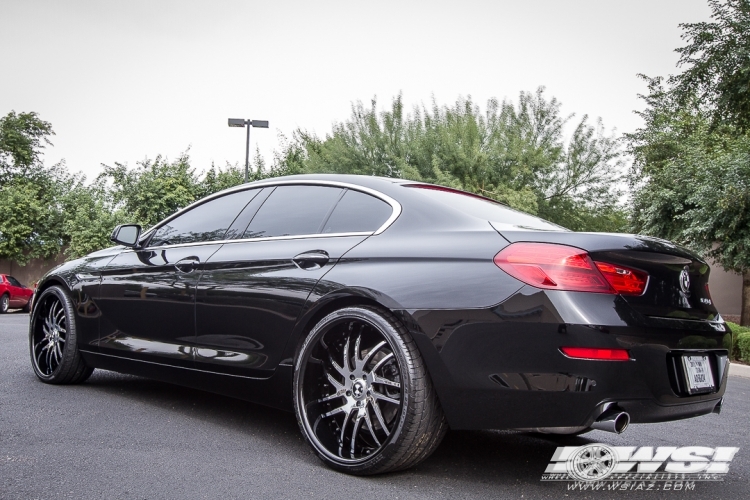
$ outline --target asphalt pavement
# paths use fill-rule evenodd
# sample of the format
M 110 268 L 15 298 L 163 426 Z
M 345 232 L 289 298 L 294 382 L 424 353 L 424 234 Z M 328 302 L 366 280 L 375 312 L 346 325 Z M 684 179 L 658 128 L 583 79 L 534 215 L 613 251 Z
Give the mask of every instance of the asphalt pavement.
M 581 437 L 548 438 L 526 433 L 493 431 L 450 431 L 436 453 L 418 467 L 403 472 L 367 478 L 352 477 L 327 469 L 313 454 L 301 437 L 294 415 L 237 400 L 141 378 L 99 370 L 85 383 L 78 386 L 49 386 L 37 380 L 30 366 L 27 343 L 28 314 L 14 313 L 0 316 L 0 499 L 107 498 L 120 499 L 199 498 L 214 499 L 305 498 L 336 499 L 499 498 L 750 498 L 750 378 L 730 377 L 722 413 L 669 423 L 633 425 L 621 436 L 595 430 Z M 736 446 L 740 448 L 723 482 L 697 482 L 693 490 L 668 491 L 568 491 L 566 484 L 539 481 L 557 446 L 579 446 L 596 442 L 617 446 Z

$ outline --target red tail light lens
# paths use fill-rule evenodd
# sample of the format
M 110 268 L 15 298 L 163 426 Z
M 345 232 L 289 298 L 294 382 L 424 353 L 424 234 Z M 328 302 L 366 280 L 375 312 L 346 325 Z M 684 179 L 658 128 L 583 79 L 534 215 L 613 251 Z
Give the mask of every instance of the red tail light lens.
M 646 273 L 621 266 L 602 262 L 596 262 L 596 266 L 605 278 L 618 293 L 625 295 L 641 295 L 645 290 L 648 280 L 648 275 Z
M 509 245 L 494 257 L 495 264 L 510 275 L 527 284 L 544 289 L 630 295 L 641 295 L 645 289 L 648 279 L 647 273 L 617 265 L 593 261 L 585 250 L 565 245 L 542 243 L 521 242 Z
M 561 347 L 560 350 L 567 356 L 572 358 L 596 360 L 615 361 L 626 361 L 630 359 L 628 351 L 624 349 L 608 349 L 596 348 L 574 347 Z
M 507 273 L 525 283 L 539 288 L 548 289 L 615 294 L 616 292 L 598 269 L 587 253 L 581 249 L 564 245 L 541 243 L 515 243 L 506 247 L 494 257 L 495 264 Z

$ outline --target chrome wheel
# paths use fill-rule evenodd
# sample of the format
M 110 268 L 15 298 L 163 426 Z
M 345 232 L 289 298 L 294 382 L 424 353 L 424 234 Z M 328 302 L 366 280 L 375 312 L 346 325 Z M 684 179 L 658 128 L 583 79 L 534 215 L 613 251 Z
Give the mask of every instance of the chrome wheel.
M 7 294 L 3 294 L 0 298 L 0 313 L 4 313 L 8 311 L 9 307 L 9 297 Z
M 401 370 L 392 345 L 380 329 L 366 320 L 343 317 L 328 324 L 316 334 L 306 346 L 299 364 L 299 387 L 296 395 L 304 429 L 313 446 L 320 452 L 337 462 L 351 464 L 366 461 L 386 446 L 398 424 L 403 404 Z
M 38 307 L 37 320 L 34 325 L 32 356 L 39 373 L 48 376 L 52 375 L 62 362 L 65 345 L 68 335 L 68 320 L 63 305 L 56 295 L 48 295 Z

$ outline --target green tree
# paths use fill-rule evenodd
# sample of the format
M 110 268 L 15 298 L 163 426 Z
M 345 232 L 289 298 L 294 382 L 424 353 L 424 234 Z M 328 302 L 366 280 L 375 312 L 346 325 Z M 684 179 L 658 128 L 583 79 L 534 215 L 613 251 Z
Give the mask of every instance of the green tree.
M 687 23 L 679 25 L 684 31 L 682 37 L 688 44 L 675 50 L 680 54 L 678 65 L 687 67 L 683 72 L 670 77 L 670 83 L 674 85 L 674 92 L 684 101 L 689 101 L 696 97 L 706 103 L 714 124 L 731 124 L 741 133 L 747 132 L 750 125 L 750 0 L 708 0 L 712 13 L 713 22 Z
M 80 177 L 62 199 L 65 210 L 65 215 L 63 223 L 63 230 L 66 236 L 67 246 L 64 253 L 71 258 L 76 258 L 112 245 L 109 236 L 116 225 L 129 222 L 128 217 L 123 209 L 116 207 L 103 179 L 98 179 L 90 185 L 85 185 L 85 178 Z
M 84 178 L 79 178 L 72 184 L 63 200 L 65 215 L 63 227 L 67 245 L 66 254 L 70 257 L 78 257 L 112 245 L 109 236 L 116 225 L 124 223 L 138 223 L 146 228 L 152 226 L 180 209 L 210 194 L 241 184 L 244 180 L 244 170 L 229 164 L 223 169 L 212 166 L 206 173 L 198 175 L 191 165 L 189 155 L 185 152 L 172 162 L 160 155 L 153 160 L 146 159 L 133 168 L 121 163 L 116 163 L 112 166 L 103 165 L 103 171 L 92 183 L 87 185 Z M 274 174 L 270 172 L 263 173 L 262 159 L 257 153 L 254 161 L 255 177 Z
M 633 228 L 636 232 L 658 236 L 684 244 L 711 258 L 725 269 L 743 274 L 743 299 L 741 324 L 747 326 L 750 322 L 749 298 L 750 266 L 750 140 L 747 136 L 714 138 L 715 132 L 709 132 L 708 119 L 679 146 L 665 139 L 658 166 L 646 163 L 648 176 L 634 191 Z M 659 158 L 658 147 L 643 149 Z M 680 150 L 671 157 L 663 158 L 674 146 Z
M 197 187 L 198 198 L 202 198 L 211 194 L 242 184 L 244 181 L 244 170 L 235 165 L 227 164 L 224 169 L 218 168 L 212 164 L 211 168 L 204 174 Z
M 390 109 L 379 112 L 374 99 L 368 108 L 360 102 L 354 103 L 349 120 L 334 125 L 332 132 L 323 139 L 299 129 L 276 157 L 274 164 L 285 172 L 328 172 L 396 177 L 433 182 L 478 193 L 577 230 L 620 230 L 626 221 L 624 209 L 618 203 L 622 164 L 620 143 L 615 137 L 606 134 L 600 122 L 591 126 L 586 115 L 576 123 L 571 137 L 566 140 L 565 127 L 574 117 L 562 115 L 560 103 L 545 96 L 543 87 L 533 93 L 521 92 L 517 104 L 507 101 L 490 100 L 483 114 L 470 98 L 460 99 L 452 106 L 417 107 L 409 114 L 405 113 L 401 95 L 393 98 Z
M 32 258 L 51 258 L 58 254 L 66 242 L 66 238 L 62 228 L 64 218 L 63 197 L 72 184 L 72 180 L 63 164 L 59 164 L 45 171 L 38 172 L 30 178 L 17 177 L 0 185 L 0 258 L 11 259 L 24 266 Z
M 712 11 L 712 22 L 681 24 L 686 46 L 676 49 L 680 56 L 679 65 L 686 67 L 683 72 L 665 79 L 644 77 L 648 84 L 648 93 L 643 96 L 647 108 L 640 113 L 645 126 L 626 136 L 634 161 L 630 179 L 633 190 L 633 230 L 677 241 L 704 253 L 726 269 L 743 273 L 742 325 L 750 325 L 750 240 L 747 232 L 750 227 L 750 137 L 750 2 L 746 0 L 708 1 Z
M 46 169 L 41 160 L 43 146 L 50 144 L 49 137 L 54 134 L 50 124 L 40 119 L 36 113 L 17 113 L 12 111 L 0 119 L 0 258 L 11 259 L 23 265 L 33 258 L 49 258 L 59 253 L 65 239 L 61 228 L 63 216 L 62 197 L 72 182 L 63 162 Z
M 153 160 L 145 159 L 132 169 L 121 163 L 117 163 L 113 166 L 103 165 L 103 171 L 96 181 L 108 191 L 113 209 L 122 210 L 131 222 L 150 227 L 171 214 L 197 200 L 204 192 L 199 185 L 198 177 L 190 164 L 188 153 L 184 152 L 172 163 L 160 155 Z
M 12 111 L 0 119 L 0 185 L 20 177 L 27 177 L 31 175 L 38 175 L 41 168 L 41 157 L 43 146 L 51 144 L 49 137 L 54 134 L 51 124 L 40 119 L 36 113 L 17 113 Z

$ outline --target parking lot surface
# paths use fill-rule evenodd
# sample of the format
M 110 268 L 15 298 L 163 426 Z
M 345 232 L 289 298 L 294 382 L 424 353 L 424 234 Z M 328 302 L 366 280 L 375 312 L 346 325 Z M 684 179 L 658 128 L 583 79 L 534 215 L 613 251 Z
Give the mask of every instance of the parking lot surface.
M 526 433 L 491 431 L 451 431 L 435 454 L 418 467 L 400 473 L 364 478 L 352 477 L 327 469 L 313 454 L 300 435 L 294 415 L 237 400 L 141 378 L 99 370 L 85 383 L 78 386 L 50 386 L 37 381 L 30 366 L 27 342 L 28 314 L 13 313 L 0 316 L 0 499 L 57 498 L 115 498 L 132 499 L 175 498 L 324 498 L 328 499 L 485 498 L 750 498 L 750 379 L 730 377 L 722 414 L 668 423 L 633 425 L 621 436 L 595 431 L 580 437 L 545 437 Z M 566 484 L 539 481 L 557 446 L 579 446 L 596 442 L 617 446 L 735 446 L 740 448 L 723 482 L 698 482 L 692 490 L 668 491 L 569 491 Z

